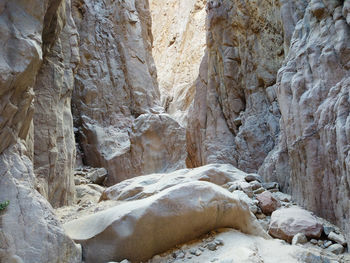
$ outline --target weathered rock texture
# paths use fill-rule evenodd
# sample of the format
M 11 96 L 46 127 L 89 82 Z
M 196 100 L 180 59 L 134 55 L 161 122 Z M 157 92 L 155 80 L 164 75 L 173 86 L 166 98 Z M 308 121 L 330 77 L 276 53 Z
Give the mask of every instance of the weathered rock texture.
M 181 243 L 191 240 L 214 229 L 225 227 L 239 228 L 242 232 L 267 238 L 269 237 L 264 231 L 245 203 L 236 198 L 228 191 L 214 184 L 206 182 L 191 182 L 182 184 L 166 189 L 155 195 L 142 200 L 132 201 L 86 217 L 72 221 L 64 225 L 68 235 L 83 246 L 83 254 L 86 263 L 97 262 L 119 261 L 126 259 L 133 261 L 144 261 Z
M 166 115 L 155 115 L 164 111 L 160 106 L 156 72 L 151 50 L 152 45 L 151 18 L 149 11 L 148 1 L 102 1 L 92 0 L 83 2 L 78 0 L 74 2 L 74 18 L 80 34 L 80 47 L 81 65 L 75 78 L 74 103 L 76 125 L 79 129 L 78 138 L 84 154 L 84 160 L 86 164 L 96 167 L 105 167 L 108 171 L 108 183 L 112 184 L 127 178 L 147 173 L 176 169 L 184 167 L 185 149 L 185 136 L 184 131 L 176 122 Z M 176 144 L 182 147 L 176 149 Z
M 301 204 L 320 215 L 340 225 L 346 230 L 348 241 L 350 237 L 349 219 L 350 215 L 350 147 L 350 52 L 349 1 L 311 1 L 306 8 L 304 17 L 296 25 L 288 55 L 284 64 L 278 74 L 277 89 L 277 96 L 282 115 L 281 124 L 283 131 L 278 147 L 287 150 L 288 158 L 280 158 L 279 151 L 274 151 L 266 160 L 260 171 L 267 178 L 271 178 L 269 172 L 275 167 L 290 166 L 290 174 L 285 171 L 277 171 L 272 176 L 279 181 L 284 182 L 288 181 L 290 191 L 295 199 Z
M 26 155 L 27 151 L 23 144 L 16 144 L 4 152 L 0 156 L 0 200 L 9 200 L 10 203 L 6 210 L 0 212 L 0 262 L 8 263 L 13 262 L 37 263 L 40 262 L 58 262 L 68 263 L 81 262 L 81 249 L 69 238 L 65 234 L 50 205 L 38 192 L 34 190 L 35 184 L 35 179 L 32 162 Z
M 135 200 L 145 198 L 153 195 L 178 184 L 200 181 L 207 181 L 220 186 L 228 187 L 227 182 L 235 182 L 240 183 L 244 182 L 245 173 L 228 164 L 211 164 L 205 166 L 193 169 L 183 169 L 167 174 L 153 174 L 132 178 L 107 188 L 103 193 L 100 200 Z
M 278 121 L 279 115 L 274 86 L 276 75 L 284 57 L 282 25 L 278 1 L 227 1 L 209 1 L 207 7 L 208 14 L 207 21 L 207 55 L 203 59 L 196 85 L 196 93 L 193 105 L 190 107 L 187 135 L 188 158 L 187 165 L 193 167 L 215 162 L 224 163 L 230 163 L 245 171 L 252 172 L 257 171 L 268 153 L 274 146 L 279 132 Z
M 52 19 L 45 24 L 43 35 L 43 49 L 44 54 L 43 63 L 37 76 L 34 90 L 35 94 L 34 135 L 34 165 L 35 173 L 39 180 L 39 190 L 49 201 L 54 207 L 72 204 L 74 200 L 74 192 L 73 171 L 75 159 L 75 142 L 73 130 L 73 121 L 71 111 L 71 99 L 74 82 L 73 70 L 75 69 L 79 61 L 78 44 L 78 37 L 76 29 L 71 13 L 71 3 L 68 1 L 60 5 L 56 13 L 48 15 L 46 20 Z
M 42 36 L 52 17 L 60 10 L 64 18 L 65 1 L 54 0 L 48 1 L 1 1 L 0 6 L 0 153 L 0 203 L 9 199 L 10 205 L 0 214 L 0 262 L 81 262 L 81 250 L 65 234 L 59 223 L 56 219 L 49 203 L 35 190 L 36 184 L 32 163 L 33 153 L 33 127 L 32 122 L 34 111 L 33 103 L 35 78 L 41 65 L 42 55 Z M 53 30 L 53 40 L 57 32 Z M 27 141 L 26 145 L 22 144 Z
M 159 87 L 161 94 L 162 105 L 165 107 L 166 111 L 184 126 L 187 126 L 187 111 L 194 97 L 195 91 L 195 87 L 194 83 L 198 75 L 199 67 L 204 54 L 206 43 L 206 36 L 205 23 L 206 13 L 205 8 L 206 4 L 206 0 L 150 0 L 150 8 L 152 16 L 152 31 L 154 39 L 153 46 L 153 56 L 157 67 Z

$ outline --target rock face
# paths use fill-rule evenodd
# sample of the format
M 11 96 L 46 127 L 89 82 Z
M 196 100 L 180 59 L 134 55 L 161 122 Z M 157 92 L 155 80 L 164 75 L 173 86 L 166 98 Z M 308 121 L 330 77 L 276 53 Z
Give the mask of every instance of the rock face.
M 75 124 L 79 128 L 78 139 L 84 154 L 83 159 L 86 164 L 96 167 L 105 167 L 108 171 L 108 183 L 113 184 L 124 179 L 147 173 L 160 172 L 184 167 L 185 149 L 185 132 L 176 122 L 166 115 L 154 115 L 165 111 L 160 107 L 156 71 L 151 50 L 152 43 L 151 24 L 148 1 L 102 1 L 93 0 L 84 2 L 74 1 L 74 17 L 80 36 L 80 48 L 81 64 L 75 78 L 76 86 L 74 92 L 73 107 L 75 114 Z M 181 148 L 175 149 L 178 144 Z
M 42 35 L 46 35 L 45 30 L 57 28 L 48 26 L 59 9 L 63 20 L 66 2 L 57 0 L 47 1 L 1 1 L 0 6 L 0 133 L 0 202 L 9 200 L 9 206 L 1 212 L 0 221 L 0 262 L 7 262 L 81 262 L 81 250 L 65 234 L 61 226 L 55 218 L 51 205 L 36 191 L 36 181 L 33 170 L 33 127 L 32 123 L 34 111 L 33 106 L 35 79 L 40 67 L 43 53 L 42 48 Z M 59 33 L 54 30 L 50 32 L 54 35 Z M 62 199 L 62 203 L 68 201 Z
M 39 180 L 39 190 L 49 201 L 55 207 L 72 204 L 74 201 L 74 192 L 73 171 L 75 159 L 75 143 L 73 129 L 73 121 L 71 111 L 71 99 L 74 82 L 73 71 L 79 62 L 78 37 L 76 29 L 71 13 L 71 5 L 69 0 L 64 4 L 60 5 L 56 13 L 52 15 L 50 23 L 46 23 L 44 28 L 43 39 L 44 56 L 42 65 L 37 76 L 34 90 L 35 94 L 34 133 L 34 165 L 35 173 Z
M 205 25 L 206 13 L 205 8 L 206 4 L 206 0 L 150 0 L 150 8 L 152 16 L 152 31 L 154 39 L 153 44 L 153 56 L 157 67 L 159 87 L 160 88 L 162 104 L 168 113 L 176 119 L 183 126 L 187 126 L 187 113 L 190 105 L 194 97 L 195 89 L 194 83 L 198 75 L 199 67 L 204 54 L 206 43 L 206 34 Z
M 260 171 L 268 179 L 272 167 L 290 167 L 290 174 L 276 170 L 274 177 L 279 181 L 284 182 L 288 179 L 289 189 L 296 201 L 320 215 L 340 225 L 346 230 L 348 240 L 350 231 L 349 225 L 350 209 L 349 199 L 350 195 L 350 153 L 349 149 L 350 139 L 350 101 L 349 97 L 350 77 L 350 40 L 349 13 L 349 1 L 310 1 L 306 9 L 304 17 L 296 24 L 295 31 L 292 38 L 288 56 L 283 66 L 278 73 L 277 88 L 277 96 L 281 111 L 281 126 L 283 130 L 283 135 L 277 147 L 287 149 L 288 159 L 279 156 L 277 151 L 266 160 Z
M 178 185 L 167 189 L 155 195 L 145 199 L 126 203 L 96 214 L 70 222 L 64 225 L 68 235 L 83 246 L 85 262 L 97 262 L 120 261 L 124 259 L 135 261 L 147 260 L 153 256 L 184 242 L 189 241 L 213 229 L 224 227 L 231 227 L 241 230 L 242 232 L 267 238 L 268 236 L 263 230 L 245 203 L 235 199 L 228 191 L 208 182 L 192 182 Z
M 256 172 L 268 153 L 274 147 L 279 131 L 278 122 L 279 114 L 274 85 L 275 77 L 284 57 L 282 27 L 278 3 L 269 1 L 251 1 L 247 2 L 237 1 L 209 1 L 207 7 L 207 55 L 203 59 L 196 85 L 196 93 L 194 101 L 189 111 L 189 117 L 187 135 L 188 158 L 186 163 L 190 167 L 195 167 L 209 163 L 230 163 L 247 172 Z
M 285 240 L 290 243 L 296 234 L 301 233 L 310 238 L 318 238 L 321 236 L 323 229 L 322 225 L 318 222 L 316 218 L 312 216 L 310 212 L 297 207 L 292 207 L 290 208 L 283 208 L 276 211 L 272 213 L 271 218 L 269 229 L 269 234 L 274 237 L 279 238 Z
M 10 203 L 6 210 L 0 212 L 0 262 L 24 262 L 28 263 L 47 262 L 59 262 L 70 263 L 81 262 L 81 249 L 69 238 L 65 234 L 50 205 L 38 192 L 34 190 L 35 184 L 35 179 L 32 162 L 26 155 L 27 151 L 23 144 L 16 144 L 8 149 L 0 155 L 0 200 L 9 200 Z

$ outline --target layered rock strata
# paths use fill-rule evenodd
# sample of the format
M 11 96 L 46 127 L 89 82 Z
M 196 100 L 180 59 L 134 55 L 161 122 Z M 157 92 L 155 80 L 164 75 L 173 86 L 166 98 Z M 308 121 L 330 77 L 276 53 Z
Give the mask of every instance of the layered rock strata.
M 274 85 L 276 78 L 276 74 L 284 57 L 282 24 L 278 3 L 267 1 L 252 2 L 232 1 L 209 1 L 207 7 L 207 55 L 203 59 L 196 85 L 196 94 L 193 104 L 190 109 L 187 133 L 187 143 L 188 153 L 187 166 L 195 167 L 210 163 L 230 163 L 245 171 L 252 172 L 257 171 L 266 156 L 276 143 L 279 130 L 278 122 L 279 114 Z

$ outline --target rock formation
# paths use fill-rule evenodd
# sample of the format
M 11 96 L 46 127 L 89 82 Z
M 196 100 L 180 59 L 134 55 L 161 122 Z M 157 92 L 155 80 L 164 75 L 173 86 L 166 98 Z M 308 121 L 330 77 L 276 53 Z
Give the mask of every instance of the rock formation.
M 349 146 L 350 142 L 349 132 L 350 110 L 349 88 L 350 84 L 350 30 L 348 18 L 349 1 L 311 1 L 306 8 L 304 17 L 296 24 L 287 58 L 279 72 L 276 86 L 277 96 L 281 111 L 281 127 L 283 131 L 278 147 L 287 151 L 288 159 L 279 156 L 280 151 L 276 148 L 269 156 L 260 170 L 265 178 L 271 179 L 271 171 L 275 167 L 290 166 L 290 172 L 279 170 L 273 174 L 273 179 L 282 182 L 288 181 L 288 189 L 299 203 L 312 210 L 321 216 L 343 226 L 349 240 L 350 196 L 350 170 L 349 166 L 350 156 Z
M 82 245 L 86 263 L 101 263 L 111 261 L 120 261 L 126 258 L 133 261 L 143 261 L 176 245 L 193 239 L 214 229 L 225 227 L 230 227 L 238 229 L 245 233 L 268 238 L 268 236 L 263 230 L 245 203 L 233 197 L 230 192 L 216 185 L 206 182 L 189 182 L 168 188 L 153 196 L 140 200 L 130 202 L 65 224 L 65 228 L 70 237 Z
M 83 159 L 86 164 L 96 167 L 105 167 L 108 171 L 108 184 L 112 184 L 128 178 L 146 173 L 170 171 L 179 168 L 183 168 L 186 155 L 185 144 L 185 131 L 174 121 L 165 115 L 151 115 L 165 112 L 160 106 L 156 70 L 153 60 L 151 49 L 152 45 L 151 22 L 148 1 L 143 2 L 133 1 L 93 1 L 74 1 L 74 17 L 80 36 L 80 50 L 81 64 L 75 78 L 75 86 L 73 104 L 75 124 L 79 129 L 77 137 L 84 154 Z M 148 129 L 142 126 L 149 125 Z M 175 145 L 181 146 L 176 149 Z
M 153 55 L 157 68 L 159 88 L 161 93 L 162 104 L 167 112 L 179 122 L 183 126 L 187 126 L 187 113 L 195 93 L 195 81 L 198 75 L 200 63 L 204 54 L 206 43 L 205 38 L 206 34 L 205 25 L 206 13 L 205 9 L 206 5 L 206 0 L 150 0 L 150 8 L 152 16 L 153 50 Z
M 34 90 L 35 94 L 34 133 L 34 165 L 35 173 L 39 180 L 39 190 L 43 196 L 47 198 L 52 205 L 56 207 L 73 203 L 74 199 L 74 193 L 73 170 L 75 162 L 75 143 L 73 129 L 73 121 L 71 111 L 71 99 L 74 82 L 73 72 L 79 62 L 78 43 L 78 36 L 74 22 L 71 13 L 71 4 L 68 0 L 66 4 L 62 4 L 57 11 L 51 18 L 50 23 L 45 24 L 43 35 L 43 62 L 36 78 Z
M 34 1 L 1 1 L 0 6 L 0 100 L 1 105 L 0 130 L 0 202 L 10 200 L 9 205 L 0 215 L 0 262 L 9 262 L 81 262 L 81 249 L 70 239 L 66 236 L 55 216 L 51 206 L 35 189 L 37 185 L 33 170 L 33 118 L 34 110 L 33 106 L 35 79 L 40 67 L 43 53 L 42 47 L 43 43 L 42 35 L 46 35 L 46 30 L 50 28 L 52 42 L 55 38 L 57 27 L 48 26 L 57 12 L 61 12 L 61 19 L 65 19 L 65 1 L 54 0 L 50 1 Z M 61 204 L 69 201 L 64 199 L 53 201 Z M 62 191 L 69 190 L 60 188 Z
M 279 115 L 274 86 L 276 75 L 284 57 L 282 26 L 278 2 L 265 1 L 254 2 L 230 1 L 209 1 L 207 7 L 207 56 L 203 59 L 196 85 L 196 95 L 190 110 L 187 134 L 188 160 L 187 165 L 191 167 L 195 167 L 210 163 L 230 163 L 248 172 L 255 172 L 259 168 L 269 151 L 273 149 L 279 133 L 278 121 Z

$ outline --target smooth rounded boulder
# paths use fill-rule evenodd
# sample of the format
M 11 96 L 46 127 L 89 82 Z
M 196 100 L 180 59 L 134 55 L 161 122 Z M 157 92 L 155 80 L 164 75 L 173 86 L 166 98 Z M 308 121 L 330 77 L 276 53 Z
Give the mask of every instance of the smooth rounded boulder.
M 269 228 L 269 234 L 274 237 L 282 239 L 290 243 L 295 235 L 299 233 L 303 233 L 306 237 L 319 239 L 321 235 L 323 230 L 323 226 L 317 220 L 310 212 L 305 210 L 298 207 L 292 207 L 288 208 L 284 208 L 274 211 L 271 216 L 271 220 Z
M 83 257 L 86 263 L 102 263 L 110 261 L 119 261 L 126 259 L 133 261 L 144 261 L 177 245 L 194 239 L 212 230 L 226 227 L 237 229 L 245 233 L 269 238 L 268 234 L 264 231 L 257 220 L 250 211 L 246 203 L 236 198 L 228 191 L 216 185 L 206 182 L 190 182 L 171 187 L 153 196 L 140 200 L 128 202 L 89 216 L 72 221 L 63 226 L 69 236 L 83 247 Z

